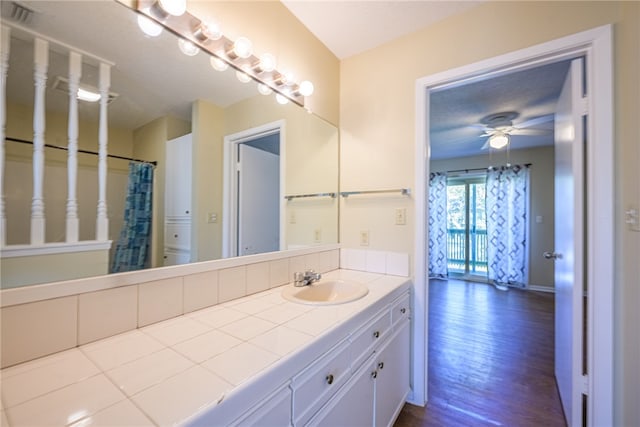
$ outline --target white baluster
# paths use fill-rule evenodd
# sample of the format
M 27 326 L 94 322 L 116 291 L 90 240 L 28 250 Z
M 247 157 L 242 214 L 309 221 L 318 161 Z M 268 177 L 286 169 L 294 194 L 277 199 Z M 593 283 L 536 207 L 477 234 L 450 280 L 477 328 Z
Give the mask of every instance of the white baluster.
M 77 95 L 80 79 L 82 72 L 82 59 L 81 55 L 75 52 L 70 52 L 69 61 L 69 106 L 68 129 L 68 157 L 67 162 L 68 184 L 68 192 L 66 208 L 66 242 L 77 242 L 79 239 L 79 231 L 78 208 L 76 192 L 77 182 L 77 161 L 78 139 L 78 102 Z
M 110 79 L 110 65 L 101 62 L 100 67 L 100 74 L 99 91 L 101 96 L 100 101 L 99 134 L 99 140 L 98 195 L 96 238 L 99 242 L 108 240 L 108 225 L 106 195 L 107 163 L 107 147 L 108 143 L 107 126 L 107 105 L 109 93 Z
M 33 168 L 33 194 L 31 212 L 31 244 L 36 245 L 43 244 L 45 239 L 45 223 L 43 193 L 44 167 L 44 156 L 45 106 L 45 94 L 48 64 L 48 42 L 44 40 L 35 38 L 34 61 L 34 80 L 35 90 L 33 123 L 34 135 Z
M 8 68 L 8 64 L 10 45 L 10 27 L 3 26 L 1 29 L 0 42 L 0 246 L 6 246 L 6 219 L 4 193 L 4 183 L 5 155 L 4 150 L 6 133 L 6 83 Z

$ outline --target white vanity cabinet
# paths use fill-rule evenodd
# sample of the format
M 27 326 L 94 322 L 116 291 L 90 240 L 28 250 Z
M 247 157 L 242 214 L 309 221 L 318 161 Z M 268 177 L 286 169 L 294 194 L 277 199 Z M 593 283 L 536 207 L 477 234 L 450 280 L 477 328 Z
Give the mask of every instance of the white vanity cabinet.
M 403 405 L 409 392 L 410 384 L 410 366 L 409 362 L 410 334 L 409 320 L 398 323 L 398 328 L 384 345 L 357 370 L 345 386 L 331 400 L 326 406 L 321 409 L 307 425 L 312 426 L 391 426 Z
M 351 336 L 349 340 L 348 353 L 343 346 L 335 358 L 342 359 L 347 352 L 351 361 L 352 375 L 347 380 L 342 388 L 328 396 L 329 387 L 324 387 L 323 393 L 318 393 L 319 388 L 312 390 L 319 396 L 312 405 L 303 406 L 305 402 L 296 402 L 296 388 L 309 388 L 306 382 L 291 382 L 294 393 L 294 426 L 335 426 L 339 425 L 358 426 L 388 426 L 392 424 L 407 398 L 410 388 L 410 297 L 408 293 L 396 299 L 389 307 L 380 312 Z M 296 406 L 304 407 L 304 415 L 296 418 Z M 317 410 L 320 404 L 327 402 L 321 409 Z M 320 372 L 330 371 L 319 369 Z M 308 419 L 310 413 L 313 417 Z
M 263 426 L 276 426 L 283 427 L 291 425 L 291 390 L 287 385 L 279 390 L 269 397 L 257 408 L 245 416 L 230 425 L 234 427 Z

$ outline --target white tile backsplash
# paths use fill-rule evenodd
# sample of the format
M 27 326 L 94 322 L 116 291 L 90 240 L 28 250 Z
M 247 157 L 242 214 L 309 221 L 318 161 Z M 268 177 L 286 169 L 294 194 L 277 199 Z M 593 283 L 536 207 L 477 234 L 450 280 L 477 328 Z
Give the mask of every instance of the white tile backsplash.
M 365 270 L 369 272 L 384 274 L 386 273 L 387 263 L 387 257 L 385 252 L 379 251 L 367 250 L 365 256 L 366 254 L 366 265 Z
M 218 302 L 218 272 L 216 270 L 184 276 L 184 305 L 183 312 L 187 313 L 217 304 Z
M 46 292 L 27 292 L 20 289 L 6 293 L 1 290 L 2 344 L 2 368 L 68 349 L 100 339 L 220 304 L 230 307 L 236 299 L 271 288 L 275 288 L 291 282 L 293 272 L 311 269 L 324 273 L 340 268 L 341 252 L 337 246 L 333 249 L 318 251 L 313 248 L 301 248 L 298 255 L 262 254 L 234 259 L 226 259 L 175 267 L 166 271 L 159 269 L 65 282 L 63 286 L 46 286 Z M 210 323 L 231 322 L 247 313 L 231 314 L 226 316 L 214 315 L 209 317 Z M 206 324 L 207 314 L 202 317 Z
M 219 270 L 219 297 L 218 299 L 219 303 L 230 301 L 247 295 L 246 280 L 246 266 L 230 268 Z
M 138 285 L 138 327 L 144 326 L 177 316 L 183 314 L 183 280 L 181 277 L 173 278 L 144 283 Z
M 349 248 L 344 248 L 340 250 L 340 268 L 352 270 L 364 271 L 368 272 L 406 277 L 410 277 L 410 267 L 409 254 L 403 253 L 357 249 Z
M 269 289 L 270 283 L 269 262 L 253 263 L 246 266 L 246 294 L 249 295 Z

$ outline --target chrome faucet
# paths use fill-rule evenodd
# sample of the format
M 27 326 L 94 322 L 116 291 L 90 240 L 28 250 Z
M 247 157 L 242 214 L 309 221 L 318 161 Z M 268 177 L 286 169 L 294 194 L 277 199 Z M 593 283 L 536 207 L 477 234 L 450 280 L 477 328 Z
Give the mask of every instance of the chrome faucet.
M 299 287 L 306 286 L 311 284 L 321 279 L 321 274 L 317 273 L 313 270 L 308 270 L 303 273 L 301 272 L 294 272 L 294 286 Z

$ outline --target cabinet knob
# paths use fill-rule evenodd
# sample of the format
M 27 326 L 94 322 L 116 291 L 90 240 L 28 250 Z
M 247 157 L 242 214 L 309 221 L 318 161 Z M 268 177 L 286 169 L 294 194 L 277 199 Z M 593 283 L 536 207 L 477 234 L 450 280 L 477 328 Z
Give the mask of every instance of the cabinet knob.
M 373 334 L 374 339 L 375 338 L 379 338 L 380 334 L 380 332 L 379 331 L 375 331 Z
M 406 308 L 401 308 L 400 312 L 403 314 L 406 313 Z
M 174 238 L 178 238 L 178 234 L 174 234 Z
M 185 213 L 188 214 L 189 214 L 189 210 L 186 210 Z
M 330 374 L 326 376 L 326 380 L 327 384 L 331 385 L 332 384 L 334 380 L 334 376 L 331 374 Z
M 381 371 L 384 367 L 384 362 L 379 362 L 378 365 L 378 367 Z
M 377 379 L 377 371 L 373 371 L 371 374 L 371 378 L 375 379 L 376 377 Z

